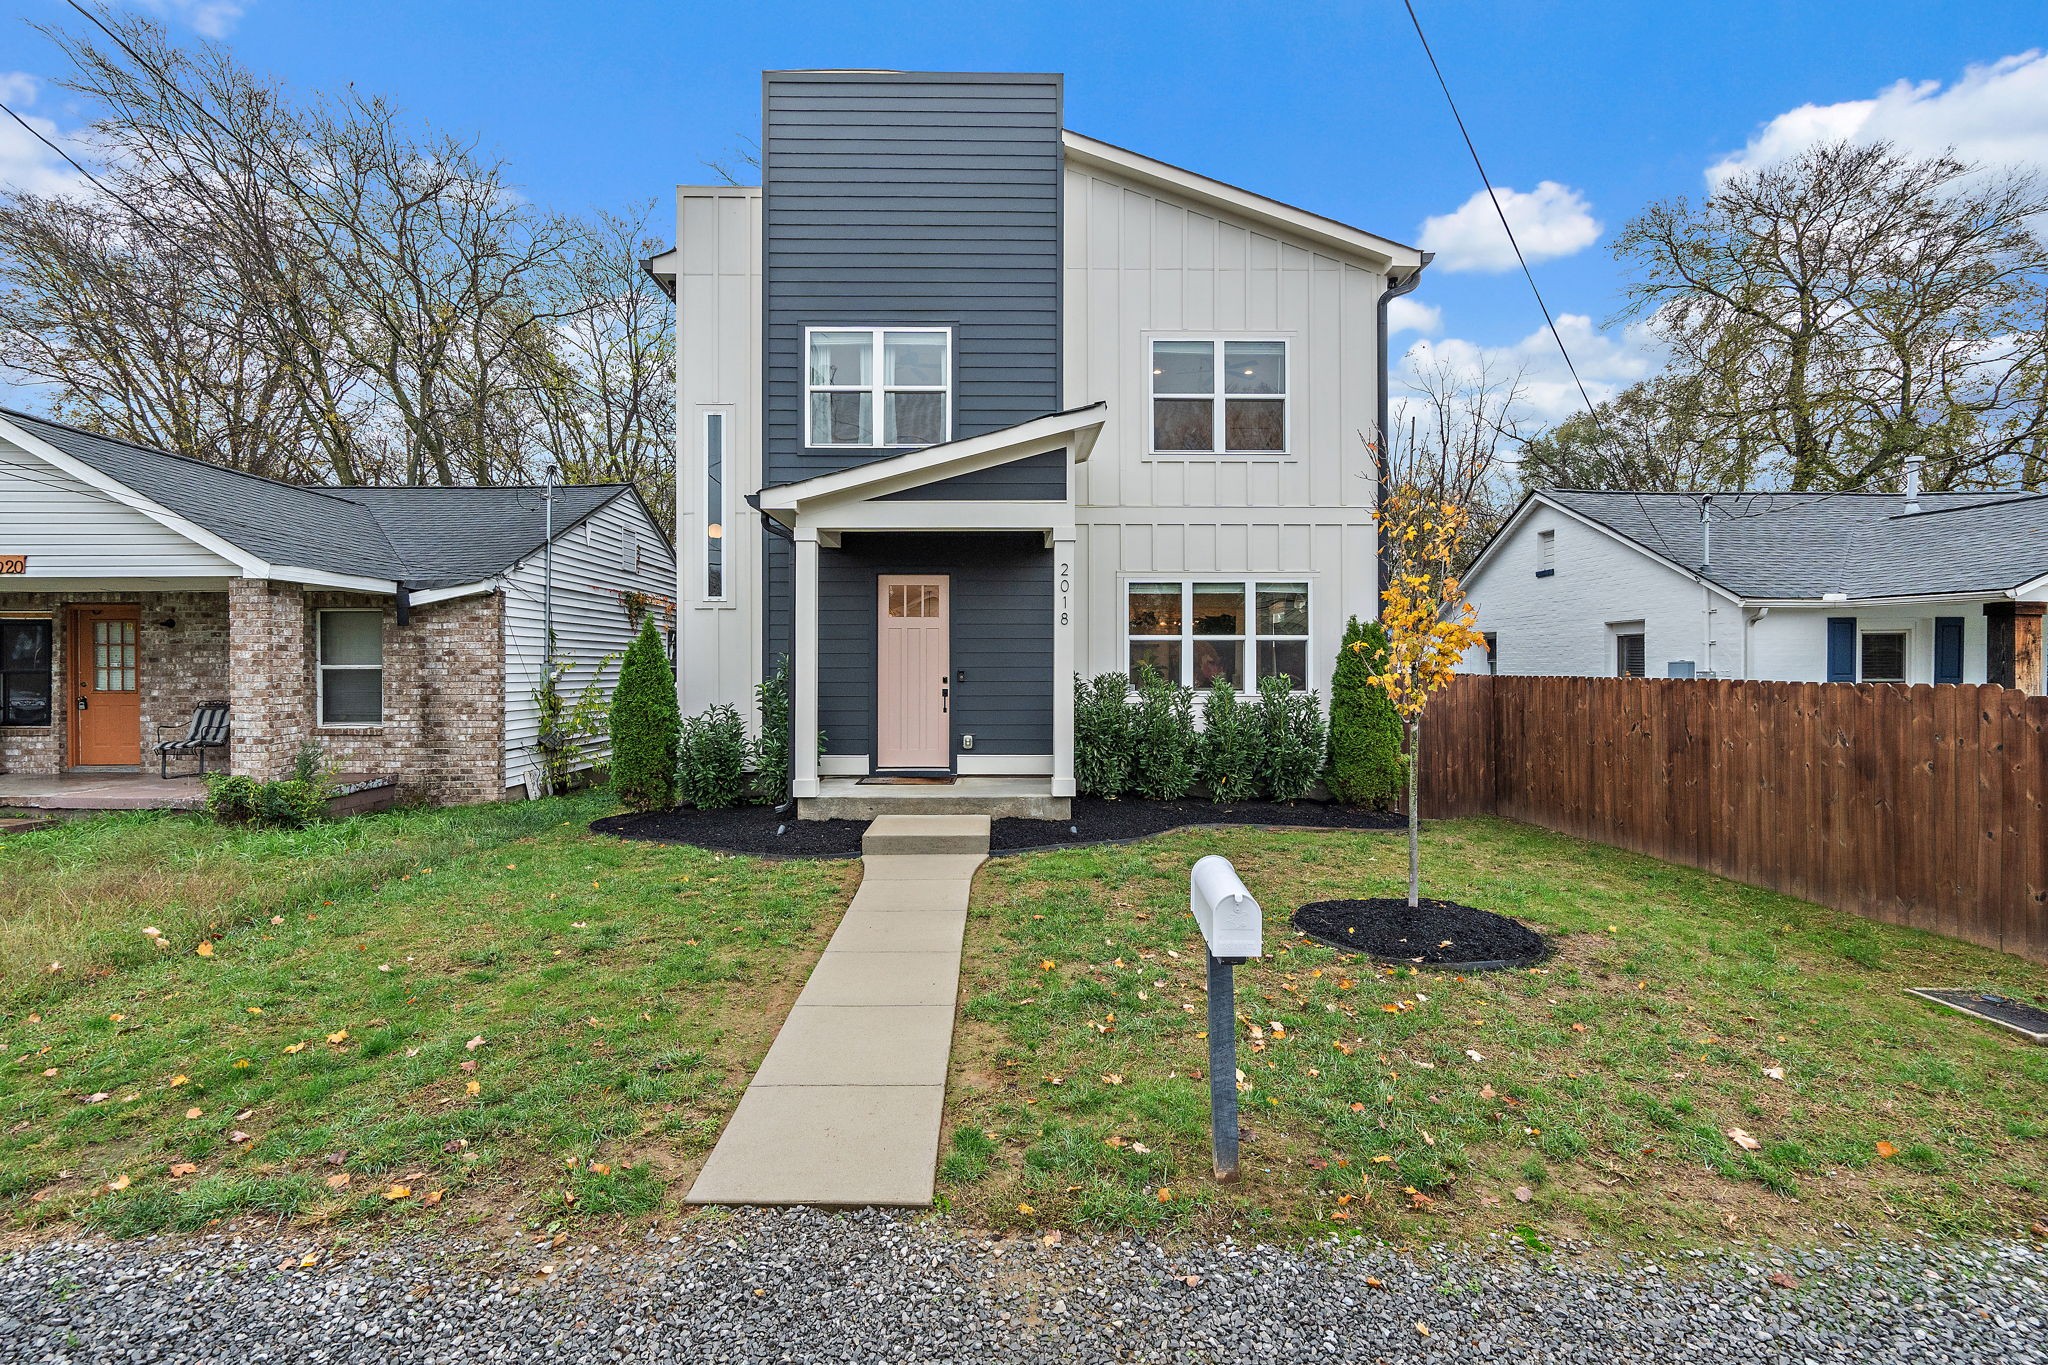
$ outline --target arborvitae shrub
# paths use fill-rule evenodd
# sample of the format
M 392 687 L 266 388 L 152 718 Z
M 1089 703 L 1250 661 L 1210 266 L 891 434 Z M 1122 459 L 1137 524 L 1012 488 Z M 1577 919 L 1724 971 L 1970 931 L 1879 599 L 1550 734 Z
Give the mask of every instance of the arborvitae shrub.
M 780 803 L 788 793 L 791 761 L 789 726 L 791 714 L 790 680 L 791 673 L 788 655 L 778 655 L 773 672 L 756 686 L 756 696 L 760 730 L 754 753 L 755 779 L 753 797 L 762 804 Z
M 664 810 L 676 805 L 676 781 L 679 757 L 680 717 L 675 681 L 662 641 L 650 616 L 623 658 L 609 716 L 613 789 L 621 801 L 633 810 Z
M 1361 624 L 1354 616 L 1348 624 L 1333 674 L 1329 744 L 1329 762 L 1325 782 L 1335 800 L 1387 810 L 1396 804 L 1406 785 L 1400 721 L 1386 692 L 1369 680 L 1385 667 L 1388 643 L 1384 628 L 1376 621 Z M 1362 642 L 1363 651 L 1352 648 Z

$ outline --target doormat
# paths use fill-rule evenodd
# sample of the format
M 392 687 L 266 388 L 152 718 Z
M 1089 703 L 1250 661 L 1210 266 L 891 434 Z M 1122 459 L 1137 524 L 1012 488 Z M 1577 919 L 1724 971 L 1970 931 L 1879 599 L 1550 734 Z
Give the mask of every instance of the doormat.
M 1908 988 L 1907 993 L 1990 1023 L 2014 1033 L 2037 1045 L 2048 1044 L 2048 1011 L 2026 1002 L 2002 995 L 1971 990 Z
M 904 786 L 934 786 L 953 785 L 956 779 L 952 776 L 873 775 L 859 779 L 857 785 Z

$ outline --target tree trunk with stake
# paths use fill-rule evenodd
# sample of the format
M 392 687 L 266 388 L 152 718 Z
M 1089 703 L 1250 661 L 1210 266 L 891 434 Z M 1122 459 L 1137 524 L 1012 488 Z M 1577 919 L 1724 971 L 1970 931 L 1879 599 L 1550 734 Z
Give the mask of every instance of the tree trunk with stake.
M 1409 874 L 1408 887 L 1408 904 L 1411 909 L 1419 908 L 1419 786 L 1418 771 L 1421 724 L 1419 718 L 1409 723 L 1409 745 L 1407 782 Z

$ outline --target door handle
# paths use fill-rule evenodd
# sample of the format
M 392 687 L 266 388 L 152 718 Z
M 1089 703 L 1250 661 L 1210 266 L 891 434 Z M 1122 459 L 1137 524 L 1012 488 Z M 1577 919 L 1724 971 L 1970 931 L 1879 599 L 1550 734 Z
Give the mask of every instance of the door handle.
M 949 714 L 949 707 L 950 689 L 948 683 L 948 679 L 942 674 L 941 683 L 942 714 Z
M 85 695 L 81 694 L 77 700 L 76 710 L 83 712 L 89 709 L 89 703 L 88 699 Z

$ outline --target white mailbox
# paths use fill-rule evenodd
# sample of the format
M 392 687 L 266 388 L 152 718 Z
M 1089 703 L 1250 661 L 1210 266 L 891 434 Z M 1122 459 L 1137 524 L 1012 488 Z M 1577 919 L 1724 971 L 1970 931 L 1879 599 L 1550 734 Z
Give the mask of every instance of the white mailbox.
M 1260 907 L 1245 887 L 1229 860 L 1219 855 L 1208 855 L 1195 862 L 1190 874 L 1191 909 L 1203 933 L 1211 956 L 1220 959 L 1241 959 L 1262 957 L 1262 921 Z

